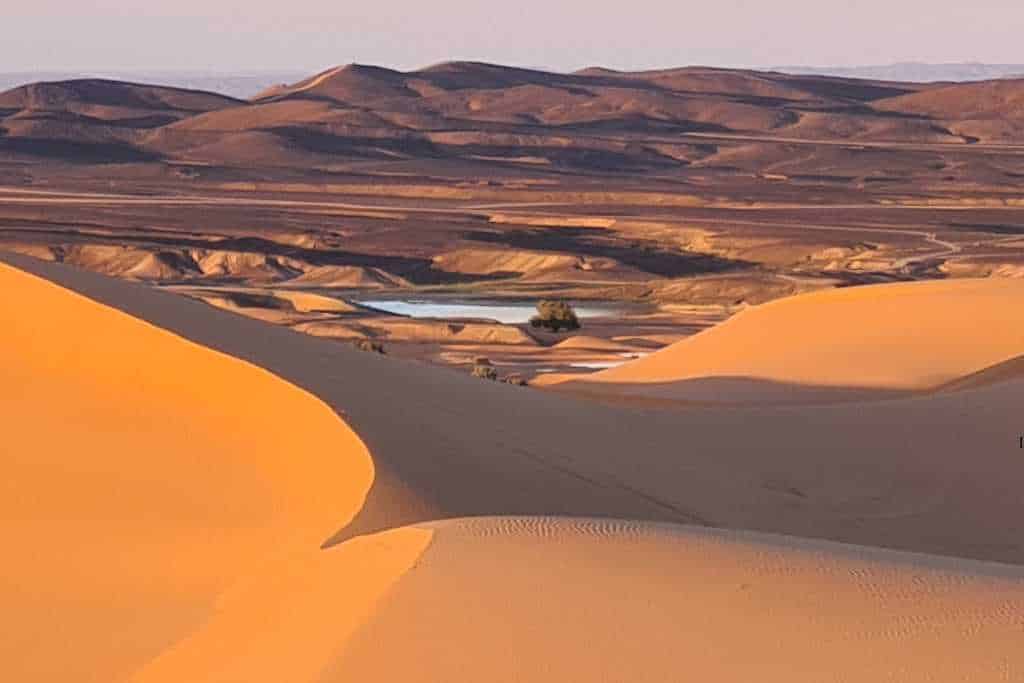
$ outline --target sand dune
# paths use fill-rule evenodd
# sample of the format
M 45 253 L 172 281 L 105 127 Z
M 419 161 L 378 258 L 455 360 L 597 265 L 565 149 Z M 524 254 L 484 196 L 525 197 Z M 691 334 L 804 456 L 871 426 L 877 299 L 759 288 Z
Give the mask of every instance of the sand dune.
M 353 305 L 337 298 L 305 292 L 280 290 L 272 292 L 275 297 L 288 301 L 299 312 L 314 312 L 343 313 L 355 310 Z
M 559 342 L 555 346 L 560 349 L 567 350 L 578 350 L 611 352 L 625 352 L 633 350 L 629 345 L 609 340 L 583 335 L 575 335 Z
M 318 545 L 357 511 L 373 478 L 373 465 L 363 444 L 327 406 L 308 394 L 253 366 L 208 350 L 5 265 L 0 265 L 0 286 L 7 294 L 0 303 L 3 438 L 4 495 L 0 497 L 0 524 L 6 547 L 1 597 L 8 626 L 0 643 L 3 678 L 14 681 L 119 681 L 204 625 L 230 592 L 252 580 L 267 581 L 278 564 L 301 567 L 319 557 Z M 281 573 L 264 596 L 296 590 L 287 581 L 300 578 Z
M 822 683 L 896 681 L 1012 681 L 1024 674 L 1024 570 L 1018 567 L 958 561 L 788 538 L 616 521 L 557 518 L 485 518 L 423 525 L 435 534 L 415 569 L 401 578 L 321 680 L 330 683 L 356 678 L 395 681 L 678 681 Z
M 726 322 L 641 359 L 585 377 L 547 376 L 539 383 L 588 392 L 609 392 L 672 399 L 736 401 L 793 397 L 863 397 L 864 391 L 903 392 L 933 389 L 1024 353 L 1024 314 L 1017 303 L 1024 295 L 1024 283 L 991 279 L 902 283 L 821 291 L 779 300 L 747 309 Z
M 203 344 L 258 364 L 319 396 L 342 414 L 373 453 L 374 481 L 356 518 L 333 537 L 335 541 L 433 519 L 500 514 L 593 516 L 699 524 L 755 530 L 930 553 L 1024 564 L 1024 545 L 1010 520 L 1024 515 L 1024 472 L 1016 456 L 1023 383 L 1015 378 L 971 390 L 868 403 L 788 406 L 771 403 L 726 408 L 696 407 L 683 411 L 647 411 L 582 402 L 549 392 L 533 392 L 474 379 L 464 374 L 353 350 L 349 346 L 249 320 L 173 294 L 19 256 L 2 258 Z
M 1024 354 L 1018 356 L 957 379 L 941 387 L 941 391 L 960 391 L 984 387 L 1003 382 L 1017 380 L 1024 378 Z
M 186 639 L 178 642 L 137 672 L 131 679 L 132 683 L 179 683 L 183 681 L 201 681 L 205 683 L 266 682 L 318 683 L 345 649 L 351 636 L 370 618 L 379 600 L 388 593 L 396 580 L 411 569 L 433 538 L 430 529 L 403 528 L 353 540 L 341 547 L 265 563 L 255 575 L 248 575 L 219 600 L 216 612 Z M 385 680 L 370 667 L 355 680 Z M 353 671 L 346 671 L 340 680 L 352 680 Z M 401 650 L 403 643 L 394 643 Z
M 360 439 L 320 400 L 268 373 L 9 267 L 0 265 L 0 287 L 19 294 L 0 303 L 5 393 L 7 482 L 0 524 L 11 548 L 1 599 L 20 627 L 0 653 L 6 679 L 178 682 L 405 680 L 413 681 L 710 680 L 737 681 L 1013 681 L 1024 675 L 1024 548 L 1012 520 L 1023 514 L 1024 471 L 1002 451 L 1024 386 L 1016 377 L 956 393 L 865 405 L 735 408 L 664 414 L 622 410 L 484 382 L 434 368 L 382 358 L 243 318 L 167 293 L 21 257 L 3 257 L 201 341 L 252 360 L 317 392 L 360 431 Z M 1014 562 L 996 564 L 768 535 L 625 519 L 755 529 Z

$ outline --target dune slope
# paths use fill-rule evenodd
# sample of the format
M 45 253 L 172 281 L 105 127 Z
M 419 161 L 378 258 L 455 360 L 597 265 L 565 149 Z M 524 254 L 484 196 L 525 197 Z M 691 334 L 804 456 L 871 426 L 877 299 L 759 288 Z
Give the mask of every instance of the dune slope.
M 332 542 L 432 519 L 502 514 L 616 517 L 756 530 L 1024 565 L 1024 542 L 1011 520 L 1024 516 L 1024 466 L 1017 443 L 1024 383 L 1017 378 L 971 390 L 880 402 L 788 406 L 771 403 L 726 408 L 696 407 L 683 411 L 638 411 L 480 381 L 445 369 L 357 352 L 345 344 L 307 336 L 221 311 L 177 295 L 21 256 L 0 257 L 205 345 L 258 364 L 321 397 L 345 417 L 373 453 L 374 479 L 364 505 L 349 525 L 339 520 Z
M 253 600 L 276 605 L 307 586 L 321 570 L 321 543 L 358 511 L 375 476 L 368 452 L 353 432 L 323 402 L 261 369 L 204 348 L 8 266 L 0 264 L 0 329 L 0 411 L 4 416 L 0 463 L 4 471 L 0 510 L 0 532 L 5 540 L 4 576 L 0 588 L 7 626 L 0 642 L 0 668 L 6 681 L 120 681 L 186 639 L 197 636 L 211 617 L 254 582 L 263 588 Z M 393 539 L 378 553 L 371 544 L 350 577 L 372 565 L 374 581 L 365 582 L 355 596 L 327 590 L 303 614 L 309 620 L 343 600 L 350 605 L 370 604 L 393 576 L 416 557 L 428 534 L 420 532 Z M 330 652 L 332 643 L 303 640 L 278 651 L 317 666 L 316 650 Z M 259 640 L 261 623 L 234 633 L 240 645 Z M 230 643 L 224 640 L 218 658 L 231 654 Z M 337 640 L 343 628 L 323 637 Z M 160 680 L 149 673 L 138 680 Z
M 1017 531 L 1024 469 L 999 448 L 1024 387 L 1016 378 L 974 390 L 881 404 L 636 413 L 493 385 L 355 352 L 128 283 L 39 262 L 32 267 L 216 340 L 315 382 L 384 448 L 371 459 L 362 442 L 325 404 L 274 376 L 7 266 L 0 266 L 0 287 L 17 294 L 0 303 L 6 395 L 0 407 L 11 419 L 1 455 L 9 484 L 0 500 L 0 529 L 10 547 L 0 598 L 19 630 L 0 646 L 6 679 L 179 682 L 406 680 L 411 681 L 711 680 L 722 681 L 1014 681 L 1024 675 L 1024 556 Z M 930 556 L 755 533 L 610 519 L 635 515 L 646 519 L 701 522 L 1009 560 L 1017 565 Z M 479 518 L 428 522 L 355 537 L 413 521 L 456 516 L 461 509 Z M 520 511 L 553 509 L 575 517 L 523 517 Z M 400 386 L 404 410 L 386 412 L 378 401 L 393 402 Z
M 726 322 L 644 358 L 611 369 L 580 377 L 548 377 L 540 382 L 591 391 L 608 391 L 664 398 L 707 400 L 748 400 L 763 397 L 778 399 L 783 392 L 771 390 L 771 384 L 818 388 L 817 397 L 829 398 L 828 389 L 878 390 L 892 392 L 930 390 L 1024 353 L 1024 312 L 1017 303 L 1024 297 L 1024 282 L 988 279 L 914 282 L 827 290 L 775 301 L 745 310 Z
M 1024 674 L 1024 569 L 1002 565 L 968 562 L 767 535 L 702 530 L 680 526 L 562 518 L 485 518 L 428 524 L 435 537 L 413 571 L 403 576 L 320 682 L 337 683 L 355 678 L 413 682 L 456 681 L 545 682 L 566 681 L 677 681 L 821 683 L 895 681 L 967 682 L 1016 680 Z M 398 643 L 403 656 L 393 656 Z

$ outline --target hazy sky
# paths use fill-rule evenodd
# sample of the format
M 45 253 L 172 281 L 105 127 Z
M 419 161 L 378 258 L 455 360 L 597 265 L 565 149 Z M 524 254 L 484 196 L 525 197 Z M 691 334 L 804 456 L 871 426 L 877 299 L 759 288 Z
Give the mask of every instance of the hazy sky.
M 878 64 L 899 61 L 1024 63 L 1024 0 L 842 0 L 624 0 L 357 0 L 49 0 L 10 1 L 0 12 L 0 71 L 185 69 L 189 70 L 318 69 L 355 61 L 409 69 L 451 59 L 470 59 L 566 70 L 592 65 L 629 68 L 706 64 L 737 66 Z

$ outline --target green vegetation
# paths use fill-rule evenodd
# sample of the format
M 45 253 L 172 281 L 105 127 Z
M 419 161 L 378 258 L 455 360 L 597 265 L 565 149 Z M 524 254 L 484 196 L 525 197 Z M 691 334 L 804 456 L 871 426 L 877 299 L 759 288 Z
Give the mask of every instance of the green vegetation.
M 571 305 L 564 301 L 556 300 L 542 300 L 536 304 L 538 314 L 531 318 L 530 323 L 533 328 L 543 328 L 556 333 L 563 331 L 572 331 L 580 329 L 581 325 L 575 312 Z

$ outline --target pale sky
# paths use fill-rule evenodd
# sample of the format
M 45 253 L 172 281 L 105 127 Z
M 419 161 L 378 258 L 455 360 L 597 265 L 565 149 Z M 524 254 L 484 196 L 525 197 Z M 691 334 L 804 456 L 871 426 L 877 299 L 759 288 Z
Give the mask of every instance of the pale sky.
M 313 71 L 353 61 L 409 69 L 458 58 L 564 70 L 593 65 L 630 69 L 705 64 L 727 66 L 819 65 L 840 66 L 889 63 L 898 61 L 1024 63 L 1024 0 L 847 0 L 840 2 L 821 0 L 500 0 L 489 2 L 474 0 L 276 0 L 25 0 L 0 9 L 0 71 L 85 70 L 212 70 L 299 69 Z

